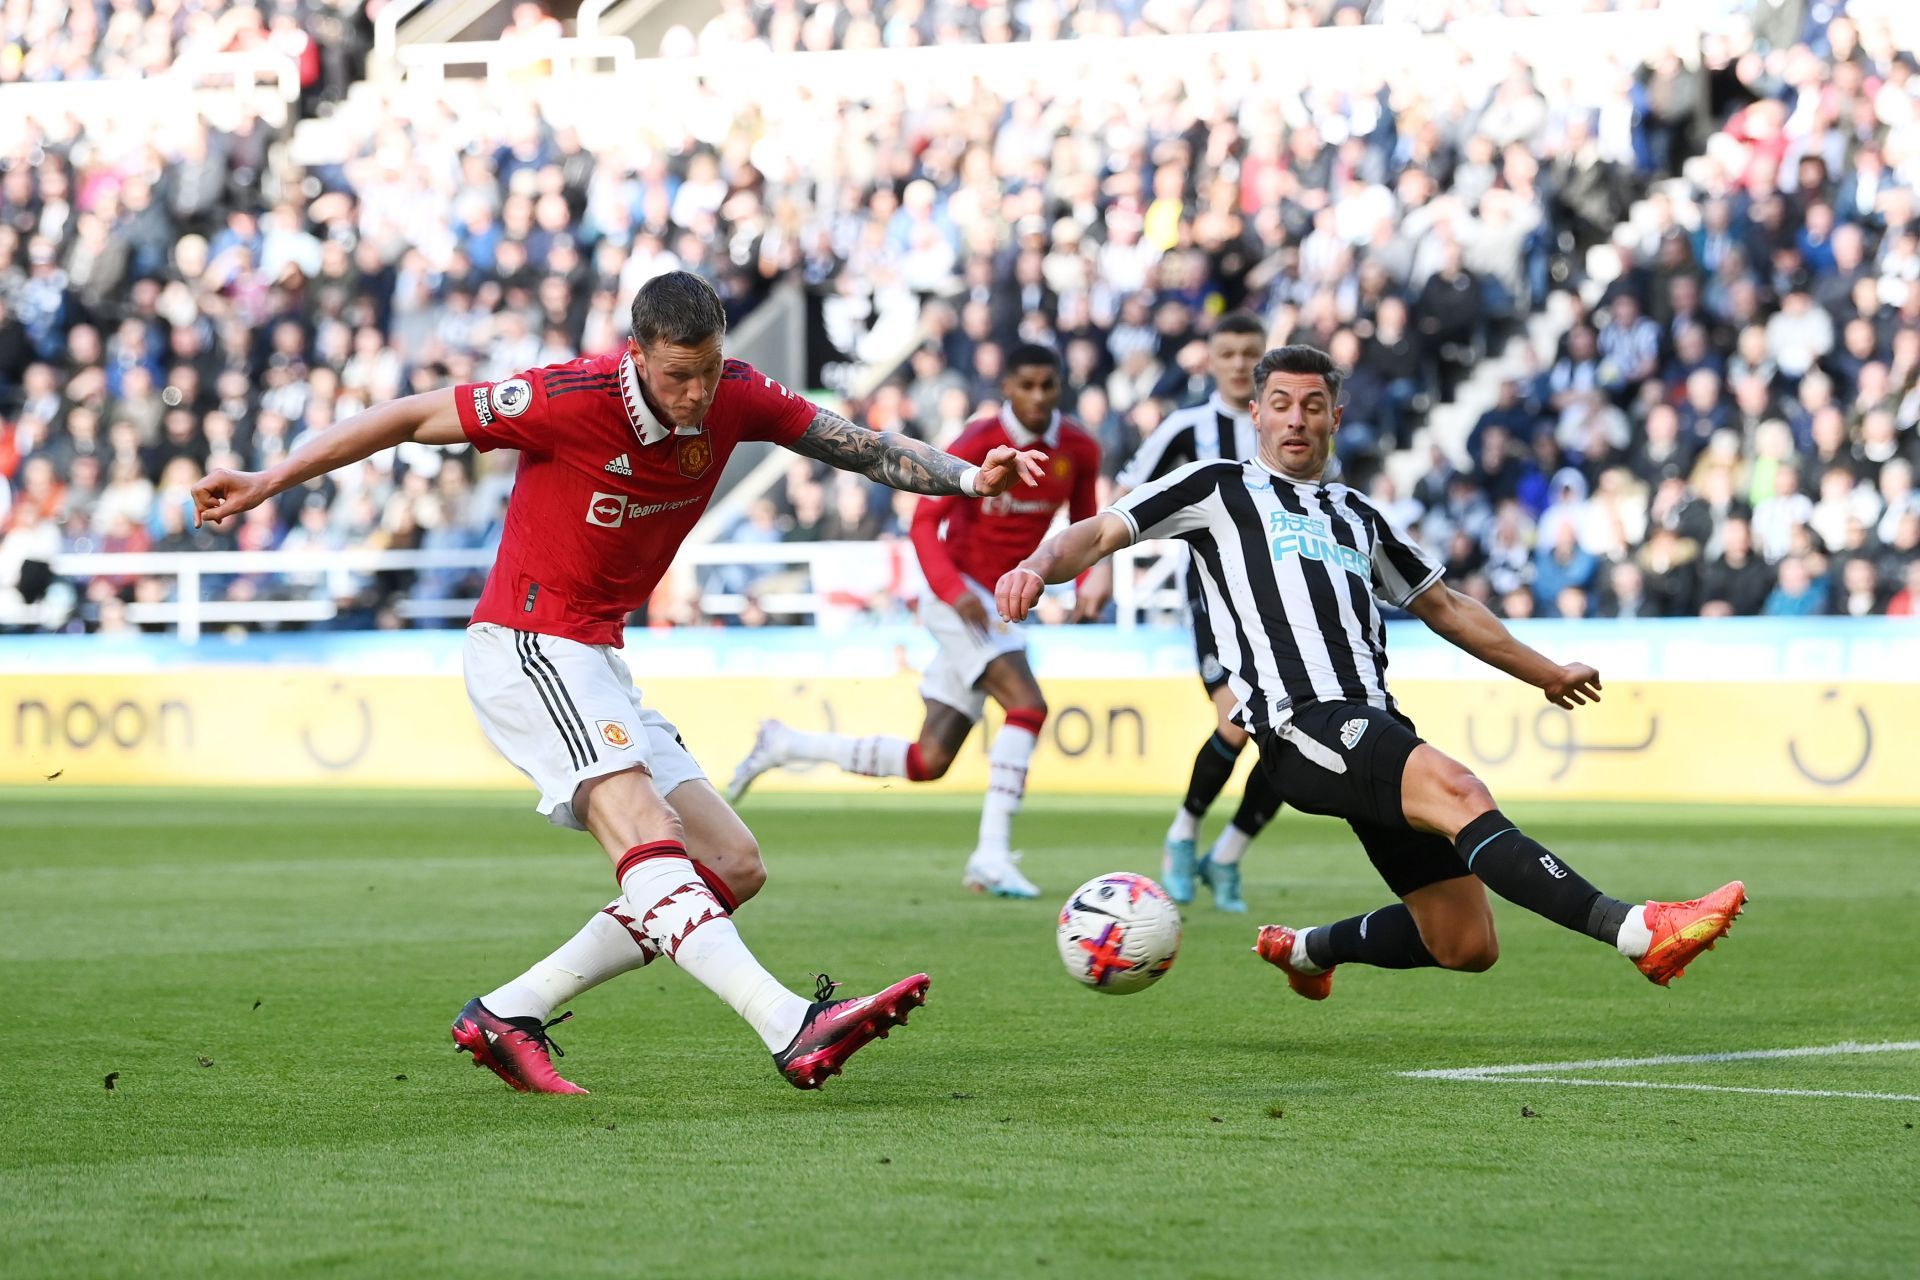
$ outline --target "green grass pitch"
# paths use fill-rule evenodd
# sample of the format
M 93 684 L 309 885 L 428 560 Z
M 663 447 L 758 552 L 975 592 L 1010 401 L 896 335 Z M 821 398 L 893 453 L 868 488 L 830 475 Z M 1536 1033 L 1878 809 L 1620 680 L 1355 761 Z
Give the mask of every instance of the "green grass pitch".
M 520 1097 L 452 1051 L 446 1028 L 458 1006 L 551 949 L 612 894 L 605 861 L 585 837 L 545 830 L 523 795 L 89 792 L 49 786 L 0 793 L 0 971 L 6 978 L 0 1074 L 0 1272 L 10 1277 L 146 1275 L 1159 1276 L 1911 1275 L 1920 1242 L 1920 1101 L 1407 1078 L 1406 1071 L 1920 1039 L 1920 813 L 1513 806 L 1510 813 L 1597 883 L 1622 896 L 1686 897 L 1743 876 L 1754 901 L 1730 939 L 1665 992 L 1606 950 L 1497 903 L 1504 959 L 1486 976 L 1342 970 L 1329 1003 L 1304 1003 L 1248 951 L 1257 922 L 1319 922 L 1379 905 L 1385 893 L 1342 825 L 1287 814 L 1248 856 L 1249 919 L 1191 909 L 1179 963 L 1155 989 L 1123 999 L 1087 993 L 1060 972 L 1052 933 L 1057 902 L 1082 879 L 1113 869 L 1155 870 L 1166 802 L 1036 800 L 1016 828 L 1043 901 L 990 902 L 958 888 L 974 809 L 907 795 L 825 803 L 756 797 L 744 810 L 765 846 L 773 879 L 739 922 L 763 961 L 798 990 L 823 968 L 858 993 L 923 967 L 934 976 L 930 1005 L 816 1095 L 784 1085 L 750 1031 L 687 977 L 660 963 L 575 1001 L 562 1070 L 594 1091 L 588 1098 Z M 1745 1089 L 1920 1094 L 1920 1051 L 1590 1070 L 1590 1078 Z

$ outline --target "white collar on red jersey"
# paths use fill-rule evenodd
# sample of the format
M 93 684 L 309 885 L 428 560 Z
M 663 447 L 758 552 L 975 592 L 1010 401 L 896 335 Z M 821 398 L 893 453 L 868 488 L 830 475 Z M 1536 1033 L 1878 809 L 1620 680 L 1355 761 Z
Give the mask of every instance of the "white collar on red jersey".
M 1018 447 L 1028 449 L 1042 442 L 1050 448 L 1058 445 L 1062 418 L 1057 410 L 1052 413 L 1048 426 L 1044 432 L 1037 434 L 1030 431 L 1016 419 L 1009 404 L 1003 403 L 1000 412 L 1000 421 L 1009 438 Z
M 643 445 L 654 444 L 674 433 L 672 429 L 657 419 L 646 401 L 631 350 L 622 354 L 619 366 L 620 383 L 624 405 L 631 426 Z M 698 434 L 699 427 L 689 429 L 688 434 Z

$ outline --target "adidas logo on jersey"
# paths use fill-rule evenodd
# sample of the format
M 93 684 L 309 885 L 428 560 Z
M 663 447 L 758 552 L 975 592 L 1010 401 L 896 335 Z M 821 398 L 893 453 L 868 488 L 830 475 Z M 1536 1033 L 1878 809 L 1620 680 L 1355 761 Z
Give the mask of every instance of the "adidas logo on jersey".
M 623 476 L 631 476 L 633 472 L 628 456 L 623 454 L 607 462 L 603 469 L 607 472 Z

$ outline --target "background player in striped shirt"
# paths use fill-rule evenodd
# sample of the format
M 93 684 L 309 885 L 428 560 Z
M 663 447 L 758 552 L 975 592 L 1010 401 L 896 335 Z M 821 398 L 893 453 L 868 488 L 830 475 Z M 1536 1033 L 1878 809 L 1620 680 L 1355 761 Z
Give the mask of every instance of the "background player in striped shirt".
M 1614 946 L 1653 981 L 1664 986 L 1727 930 L 1746 899 L 1738 880 L 1692 902 L 1631 905 L 1602 893 L 1502 814 L 1487 788 L 1468 768 L 1423 742 L 1385 689 L 1385 633 L 1376 597 L 1410 612 L 1443 637 L 1486 663 L 1541 689 L 1553 704 L 1568 709 L 1600 699 L 1600 675 L 1588 665 L 1557 664 L 1520 642 L 1483 605 L 1443 584 L 1441 565 L 1393 530 L 1377 510 L 1346 485 L 1323 480 L 1339 415 L 1340 374 L 1324 351 L 1292 345 L 1265 354 L 1256 370 L 1259 454 L 1252 463 L 1197 462 L 1137 490 L 1104 512 L 1054 536 L 997 584 L 997 604 L 1005 618 L 1024 618 L 1042 588 L 1143 537 L 1181 537 L 1195 550 L 1220 651 L 1239 701 L 1235 718 L 1251 731 L 1286 800 L 1303 811 L 1345 817 L 1398 902 L 1330 925 L 1301 930 L 1275 925 L 1261 929 L 1255 948 L 1307 999 L 1325 999 L 1337 963 L 1482 971 L 1493 965 L 1499 950 L 1486 888 L 1567 928 Z
M 594 986 L 664 956 L 722 998 L 758 1033 L 782 1075 L 798 1088 L 813 1089 L 925 999 L 928 977 L 917 973 L 868 998 L 836 1000 L 823 976 L 811 1001 L 785 988 L 750 953 L 730 917 L 765 881 L 755 838 L 708 782 L 672 724 L 644 702 L 619 654 L 626 616 L 643 606 L 711 496 L 731 452 L 741 440 L 768 440 L 898 488 L 929 494 L 994 495 L 1040 475 L 1039 455 L 997 448 L 971 463 L 899 435 L 876 433 L 811 404 L 722 350 L 726 315 L 713 288 L 691 272 L 669 272 L 643 284 L 632 303 L 632 338 L 624 351 L 526 371 L 509 379 L 426 392 L 374 407 L 315 435 L 264 473 L 215 470 L 193 488 L 196 523 L 233 517 L 304 481 L 406 442 L 518 449 L 520 458 L 497 556 L 465 641 L 463 663 L 470 700 L 487 738 L 541 790 L 539 809 L 555 825 L 591 832 L 611 859 L 621 894 L 560 948 L 522 975 L 467 1003 L 452 1023 L 455 1044 L 520 1092 L 584 1093 L 555 1072 L 550 1056 L 553 1009 Z M 475 903 L 461 909 L 465 926 L 487 935 L 513 903 Z
M 1073 521 L 1091 516 L 1096 508 L 1100 450 L 1092 436 L 1058 412 L 1062 367 L 1056 351 L 1027 343 L 1009 353 L 1000 414 L 970 422 L 950 450 L 963 459 L 984 458 L 1002 448 L 1042 450 L 1047 458 L 1040 483 L 998 497 L 922 499 L 915 511 L 911 534 L 933 599 L 923 600 L 920 616 L 939 641 L 939 652 L 922 677 L 925 716 L 917 739 L 800 732 L 773 719 L 763 723 L 754 747 L 734 775 L 731 794 L 735 800 L 766 769 L 798 762 L 827 762 L 854 773 L 926 781 L 943 777 L 992 696 L 1006 714 L 989 750 L 990 773 L 976 848 L 965 866 L 965 886 L 1004 897 L 1031 898 L 1039 892 L 1021 871 L 1010 845 L 1011 820 L 1022 802 L 1029 761 L 1048 710 L 1028 661 L 1024 630 L 997 617 L 988 585 L 1034 549 L 1064 505 Z M 1074 607 L 1075 621 L 1097 618 L 1106 598 L 1084 584 Z
M 1186 793 L 1165 836 L 1162 876 L 1169 894 L 1180 904 L 1193 900 L 1196 879 L 1209 885 L 1217 910 L 1244 913 L 1240 862 L 1250 842 L 1271 822 L 1281 805 L 1276 783 L 1263 770 L 1253 770 L 1235 814 L 1203 857 L 1195 858 L 1201 821 L 1226 784 L 1249 737 L 1231 718 L 1236 701 L 1217 651 L 1196 566 L 1188 562 L 1185 581 L 1200 678 L 1216 713 L 1216 726 L 1196 754 Z M 1265 329 L 1259 317 L 1245 310 L 1222 315 L 1207 340 L 1208 370 L 1215 389 L 1205 402 L 1175 411 L 1148 436 L 1116 479 L 1115 502 L 1133 488 L 1163 477 L 1192 462 L 1212 459 L 1249 460 L 1259 448 L 1251 416 L 1254 368 L 1265 350 Z M 1108 575 L 1111 567 L 1104 562 L 1090 573 Z

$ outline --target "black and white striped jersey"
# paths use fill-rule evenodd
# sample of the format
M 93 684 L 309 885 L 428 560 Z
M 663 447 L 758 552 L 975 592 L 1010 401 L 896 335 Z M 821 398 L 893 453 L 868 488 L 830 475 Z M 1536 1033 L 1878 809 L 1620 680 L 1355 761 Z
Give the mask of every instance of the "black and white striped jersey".
M 1143 440 L 1133 456 L 1116 476 L 1116 484 L 1129 490 L 1165 476 L 1190 462 L 1223 459 L 1246 460 L 1256 457 L 1258 445 L 1257 435 L 1246 405 L 1237 410 L 1229 407 L 1216 389 L 1204 402 L 1174 411 Z
M 1179 538 L 1190 547 L 1219 658 L 1241 705 L 1235 716 L 1254 733 L 1280 727 L 1290 719 L 1292 707 L 1319 701 L 1353 702 L 1396 710 L 1385 683 L 1387 661 L 1383 620 L 1377 599 L 1400 608 L 1441 579 L 1442 564 L 1394 530 L 1378 510 L 1344 483 L 1292 482 L 1259 462 L 1197 461 L 1136 489 L 1107 509 L 1127 521 L 1134 539 Z
M 1216 388 L 1205 401 L 1174 411 L 1143 440 L 1133 456 L 1116 476 L 1116 485 L 1123 489 L 1133 489 L 1163 477 L 1192 462 L 1214 460 L 1250 460 L 1257 456 L 1258 437 L 1248 408 L 1232 409 Z M 1196 636 L 1203 636 L 1208 626 L 1205 616 L 1205 603 L 1198 573 L 1190 557 L 1183 579 Z

